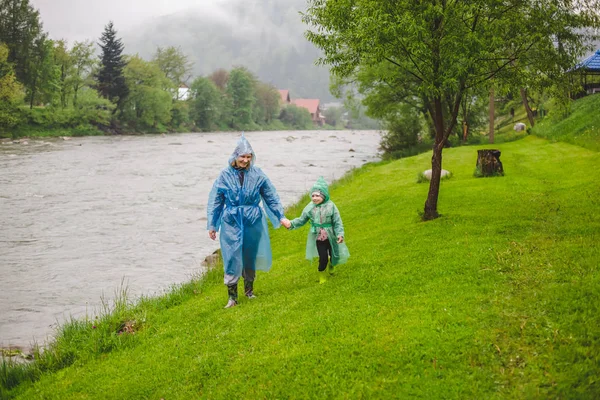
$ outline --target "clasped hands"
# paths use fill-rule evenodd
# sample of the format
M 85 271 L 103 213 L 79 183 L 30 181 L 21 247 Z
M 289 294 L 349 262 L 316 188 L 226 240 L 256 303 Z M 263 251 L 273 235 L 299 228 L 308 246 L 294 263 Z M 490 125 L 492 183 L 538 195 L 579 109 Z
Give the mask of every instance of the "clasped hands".
M 288 218 L 282 218 L 280 221 L 283 226 L 287 229 L 290 229 L 292 225 Z M 209 230 L 208 233 L 209 238 L 213 240 L 216 240 L 216 234 L 217 234 L 216 230 Z M 342 243 L 344 240 L 343 236 L 338 236 L 337 241 L 337 243 Z
M 281 222 L 283 226 L 284 226 L 289 230 L 291 227 L 291 223 L 287 218 L 283 218 L 280 222 Z M 343 236 L 339 235 L 337 239 L 337 243 L 339 244 L 344 242 L 344 240 Z
M 282 218 L 280 221 L 282 225 L 288 229 L 292 228 L 291 227 L 291 222 L 286 218 Z M 209 238 L 213 240 L 216 240 L 217 234 L 216 230 L 209 230 L 208 233 Z

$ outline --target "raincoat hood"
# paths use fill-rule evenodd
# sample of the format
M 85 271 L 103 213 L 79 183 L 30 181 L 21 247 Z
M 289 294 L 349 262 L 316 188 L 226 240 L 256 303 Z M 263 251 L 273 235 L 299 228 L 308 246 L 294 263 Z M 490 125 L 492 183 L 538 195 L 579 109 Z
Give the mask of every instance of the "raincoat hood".
M 330 197 L 327 183 L 324 179 L 323 177 L 319 177 L 319 178 L 313 186 L 310 192 L 311 194 L 316 191 L 320 193 L 324 196 L 324 200 L 323 203 L 325 203 L 330 200 Z
M 242 134 L 238 141 L 236 146 L 233 152 L 228 161 L 229 165 L 232 165 L 235 160 L 240 156 L 244 154 L 252 154 L 252 158 L 250 162 L 250 166 L 254 165 L 256 158 L 256 156 L 253 150 L 251 145 L 245 137 L 243 131 Z

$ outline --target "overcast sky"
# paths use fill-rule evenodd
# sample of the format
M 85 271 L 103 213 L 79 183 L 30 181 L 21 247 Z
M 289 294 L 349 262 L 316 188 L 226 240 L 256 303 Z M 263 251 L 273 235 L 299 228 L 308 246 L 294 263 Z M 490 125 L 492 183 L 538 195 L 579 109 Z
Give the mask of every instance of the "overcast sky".
M 30 0 L 30 4 L 40 11 L 41 17 L 45 31 L 49 33 L 52 39 L 66 39 L 71 43 L 75 40 L 96 39 L 100 36 L 109 19 L 113 21 L 117 30 L 122 32 L 130 30 L 136 25 L 151 18 L 174 13 L 190 9 L 195 9 L 207 12 L 216 12 L 225 0 Z

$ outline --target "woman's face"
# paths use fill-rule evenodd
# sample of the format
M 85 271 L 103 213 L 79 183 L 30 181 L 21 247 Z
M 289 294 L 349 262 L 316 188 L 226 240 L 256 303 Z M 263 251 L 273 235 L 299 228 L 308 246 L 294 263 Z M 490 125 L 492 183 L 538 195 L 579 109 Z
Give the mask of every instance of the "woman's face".
M 238 156 L 236 160 L 236 163 L 237 167 L 242 168 L 247 168 L 250 163 L 252 159 L 252 154 L 243 154 L 239 156 Z
M 311 196 L 312 202 L 317 205 L 322 203 L 324 201 L 323 197 L 322 197 L 318 194 L 317 193 L 313 193 Z

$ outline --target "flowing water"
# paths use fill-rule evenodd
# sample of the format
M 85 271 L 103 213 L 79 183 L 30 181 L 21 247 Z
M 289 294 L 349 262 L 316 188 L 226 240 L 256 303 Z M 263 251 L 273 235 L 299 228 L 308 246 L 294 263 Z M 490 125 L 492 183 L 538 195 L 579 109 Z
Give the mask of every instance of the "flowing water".
M 42 344 L 51 338 L 57 324 L 70 317 L 92 316 L 99 308 L 102 298 L 109 302 L 123 282 L 131 296 L 159 294 L 174 284 L 181 283 L 202 272 L 202 260 L 218 247 L 206 234 L 206 203 L 211 186 L 233 150 L 239 133 L 206 133 L 173 135 L 89 137 L 84 138 L 31 140 L 19 143 L 4 140 L 0 147 L 0 346 L 30 347 L 34 342 Z M 378 159 L 379 132 L 371 131 L 297 131 L 293 132 L 251 132 L 246 134 L 257 156 L 256 164 L 264 170 L 276 187 L 284 205 L 293 204 L 322 175 L 329 181 L 340 178 L 347 170 Z

